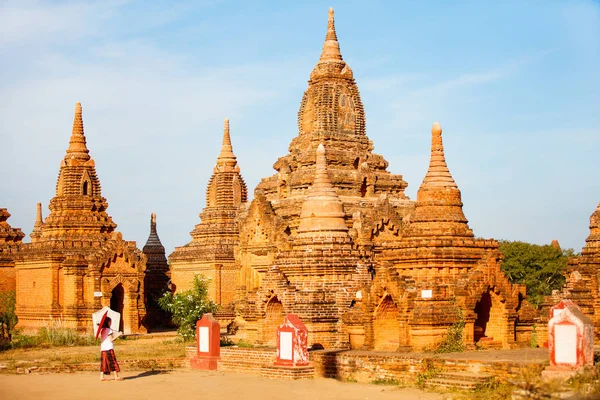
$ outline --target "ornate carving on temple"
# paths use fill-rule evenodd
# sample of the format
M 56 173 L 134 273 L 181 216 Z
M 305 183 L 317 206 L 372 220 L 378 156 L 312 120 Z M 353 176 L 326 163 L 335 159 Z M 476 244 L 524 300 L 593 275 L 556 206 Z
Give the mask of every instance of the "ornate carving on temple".
M 16 252 L 18 251 L 22 244 L 22 240 L 25 236 L 25 235 L 20 228 L 13 228 L 7 221 L 11 215 L 6 208 L 0 208 L 0 292 L 11 291 L 15 291 L 15 279 L 14 260 Z
M 192 240 L 187 244 L 176 249 L 169 257 L 171 265 L 172 282 L 177 290 L 186 290 L 192 287 L 194 275 L 200 273 L 212 279 L 209 291 L 211 299 L 222 305 L 229 304 L 234 298 L 239 269 L 235 262 L 234 253 L 234 247 L 239 241 L 239 229 L 236 219 L 242 205 L 247 202 L 247 187 L 240 173 L 240 169 L 232 149 L 229 120 L 225 118 L 222 146 L 206 190 L 206 206 L 200 214 L 201 223 L 197 224 L 191 233 Z
M 50 213 L 43 222 L 39 203 L 36 221 L 31 237 L 32 243 L 24 244 L 15 259 L 17 302 L 17 311 L 20 327 L 26 330 L 33 330 L 45 325 L 50 317 L 62 317 L 65 326 L 83 330 L 89 329 L 91 325 L 89 314 L 104 306 L 108 306 L 122 313 L 123 322 L 122 329 L 127 333 L 145 331 L 144 279 L 146 267 L 146 256 L 136 247 L 135 242 L 123 241 L 121 234 L 115 231 L 116 225 L 106 211 L 108 203 L 101 193 L 100 182 L 96 173 L 95 164 L 89 153 L 84 132 L 81 103 L 75 105 L 75 116 L 68 148 L 60 164 L 55 196 L 49 202 Z

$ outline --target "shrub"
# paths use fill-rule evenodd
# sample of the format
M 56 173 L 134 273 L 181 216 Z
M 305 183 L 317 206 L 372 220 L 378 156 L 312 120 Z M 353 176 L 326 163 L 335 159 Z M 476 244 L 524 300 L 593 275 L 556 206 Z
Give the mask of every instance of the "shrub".
M 463 334 L 464 329 L 465 325 L 465 321 L 463 317 L 462 311 L 460 307 L 456 307 L 457 317 L 457 321 L 453 323 L 450 327 L 448 327 L 446 336 L 443 341 L 438 344 L 434 351 L 436 353 L 441 353 L 460 352 L 464 351 Z
M 195 337 L 196 329 L 196 322 L 201 319 L 203 314 L 213 312 L 217 310 L 217 304 L 208 299 L 208 288 L 210 280 L 202 275 L 196 275 L 194 278 L 194 285 L 193 289 L 179 293 L 166 292 L 158 301 L 160 307 L 171 314 L 173 322 L 178 327 L 177 332 L 186 340 L 190 340 Z
M 45 324 L 46 326 L 39 329 L 38 333 L 39 343 L 51 346 L 64 346 L 87 345 L 95 344 L 95 337 L 92 335 L 82 335 L 74 329 L 65 327 L 62 317 L 56 318 L 50 317 Z

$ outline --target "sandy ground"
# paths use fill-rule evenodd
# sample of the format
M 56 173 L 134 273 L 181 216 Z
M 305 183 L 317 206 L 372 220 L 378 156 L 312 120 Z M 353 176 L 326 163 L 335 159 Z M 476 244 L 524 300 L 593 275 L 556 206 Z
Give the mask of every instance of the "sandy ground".
M 255 399 L 267 400 L 272 399 L 294 400 L 299 399 L 322 400 L 342 399 L 346 400 L 375 399 L 432 400 L 445 398 L 441 394 L 425 392 L 410 388 L 404 389 L 388 386 L 354 383 L 345 383 L 331 379 L 320 379 L 297 381 L 271 380 L 252 375 L 224 372 L 202 371 L 173 371 L 167 372 L 149 371 L 147 372 L 123 372 L 124 381 L 99 382 L 99 373 L 86 372 L 67 374 L 0 375 L 0 399 L 8 400 L 17 399 L 126 399 L 130 400 L 139 399 Z

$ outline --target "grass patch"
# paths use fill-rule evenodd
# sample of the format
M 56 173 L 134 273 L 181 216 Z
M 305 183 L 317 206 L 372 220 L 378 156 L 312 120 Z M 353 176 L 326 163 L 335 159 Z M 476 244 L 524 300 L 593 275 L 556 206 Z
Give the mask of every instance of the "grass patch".
M 52 346 L 44 344 L 33 347 L 15 348 L 0 352 L 0 364 L 6 365 L 5 372 L 13 372 L 18 368 L 27 368 L 35 366 L 42 367 L 57 367 L 87 363 L 95 363 L 100 361 L 100 340 L 88 345 Z M 179 339 L 165 340 L 164 337 L 158 338 L 145 338 L 139 335 L 135 340 L 118 338 L 115 342 L 115 353 L 119 361 L 134 360 L 148 360 L 148 369 L 156 368 L 156 359 L 169 358 L 185 358 L 185 343 Z
M 244 348 L 253 348 L 256 347 L 252 344 L 242 339 L 240 339 L 237 344 L 237 347 Z
M 425 359 L 422 365 L 421 370 L 416 376 L 416 386 L 420 388 L 425 388 L 425 382 L 429 379 L 434 378 L 442 372 L 441 368 L 436 366 L 433 361 L 429 359 Z
M 377 385 L 379 385 L 400 386 L 402 382 L 398 381 L 397 379 L 391 378 L 379 378 L 374 380 L 370 383 Z

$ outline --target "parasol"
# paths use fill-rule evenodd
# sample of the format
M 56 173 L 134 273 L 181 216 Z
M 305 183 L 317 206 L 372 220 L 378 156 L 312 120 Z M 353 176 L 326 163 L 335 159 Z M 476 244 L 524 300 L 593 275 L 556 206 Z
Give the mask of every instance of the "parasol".
M 92 314 L 93 326 L 96 339 L 97 339 L 100 333 L 100 328 L 103 324 L 106 318 L 108 317 L 111 319 L 111 323 L 110 327 L 114 332 L 118 332 L 120 327 L 120 320 L 121 314 L 105 306 L 101 310 L 97 311 Z

